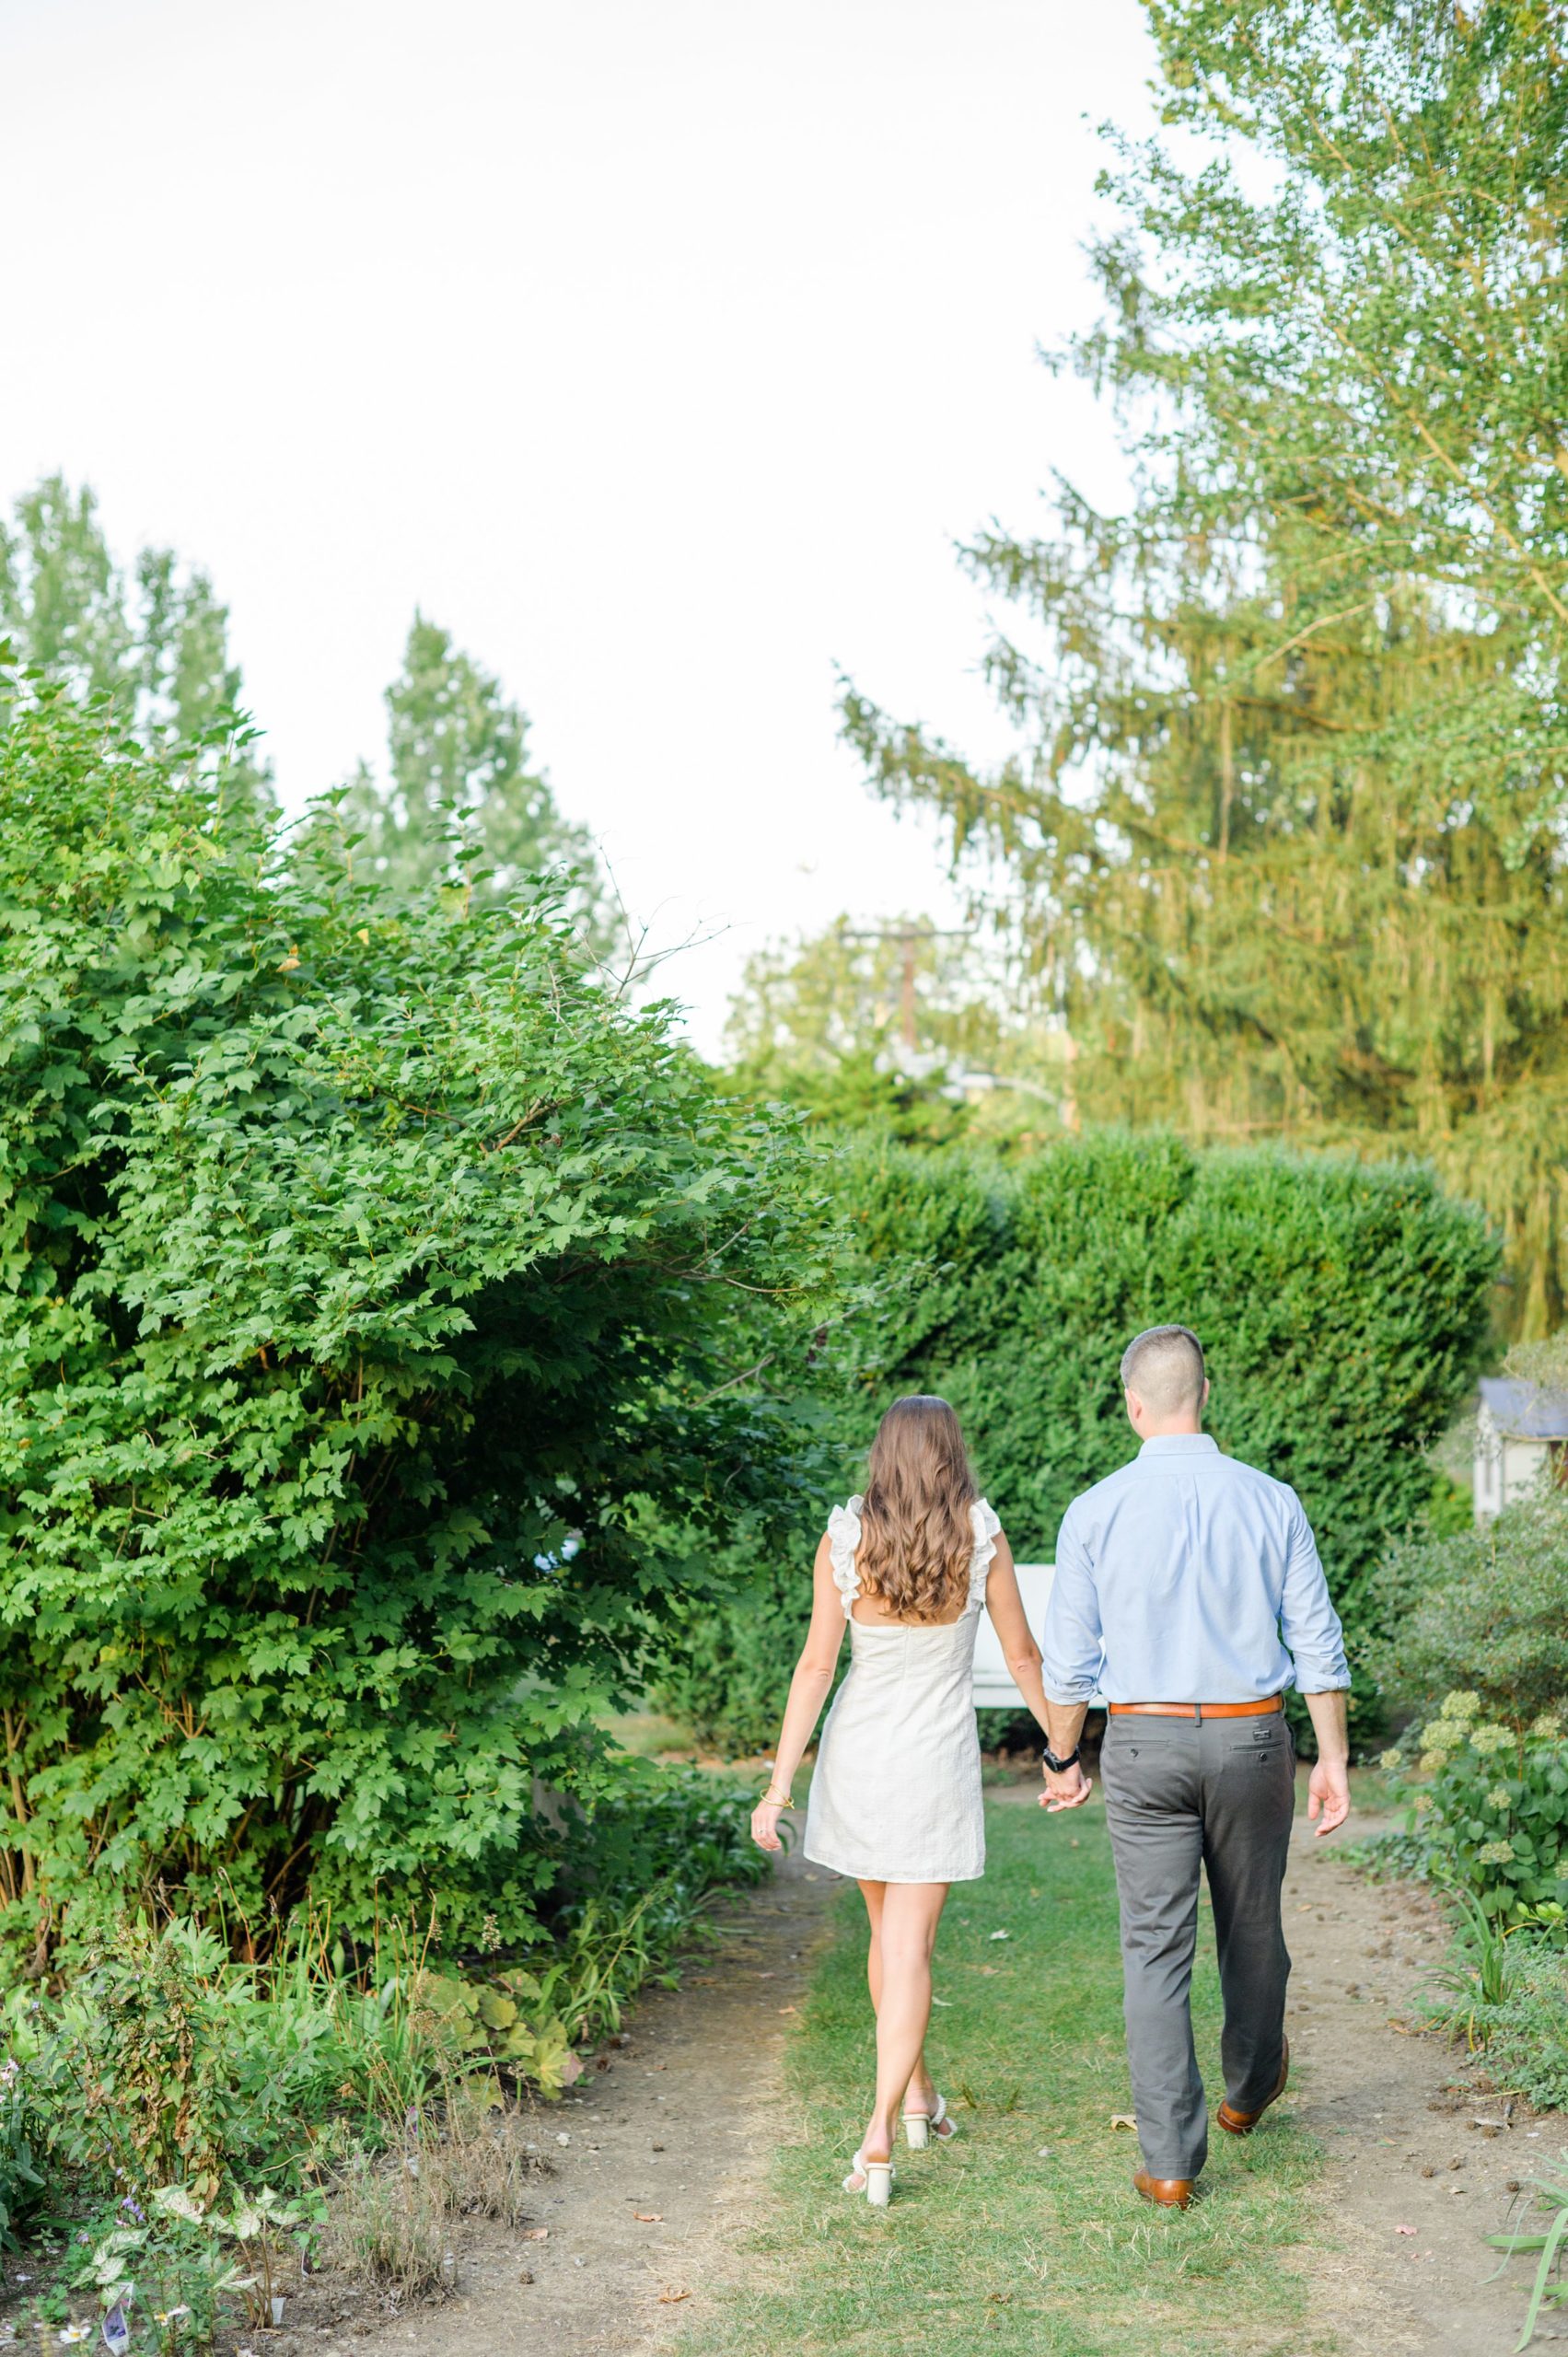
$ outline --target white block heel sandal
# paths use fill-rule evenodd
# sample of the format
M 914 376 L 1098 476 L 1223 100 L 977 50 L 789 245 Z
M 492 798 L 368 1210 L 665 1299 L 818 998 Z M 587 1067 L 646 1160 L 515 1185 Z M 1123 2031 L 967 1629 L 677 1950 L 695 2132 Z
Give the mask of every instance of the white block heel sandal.
M 867 2161 L 862 2152 L 858 2151 L 853 2157 L 851 2170 L 842 2180 L 842 2189 L 851 2196 L 863 2193 L 870 2205 L 876 2207 L 889 2207 L 895 2171 L 891 2161 Z
M 958 2124 L 948 2117 L 945 2097 L 937 2094 L 935 2111 L 928 2113 L 905 2107 L 902 2117 L 906 2141 L 912 2150 L 925 2150 L 933 2138 L 939 2143 L 949 2142 L 958 2132 Z

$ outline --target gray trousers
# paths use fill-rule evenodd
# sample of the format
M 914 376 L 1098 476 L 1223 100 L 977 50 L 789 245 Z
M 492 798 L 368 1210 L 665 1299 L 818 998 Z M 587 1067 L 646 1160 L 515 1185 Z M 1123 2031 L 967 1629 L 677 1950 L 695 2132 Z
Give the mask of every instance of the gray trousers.
M 1284 2003 L 1290 1963 L 1283 1931 L 1280 1901 L 1294 1813 L 1294 1746 L 1282 1711 L 1272 1714 L 1203 1721 L 1116 1714 L 1109 1718 L 1100 1764 L 1120 1898 L 1125 2019 L 1134 2109 L 1144 2165 L 1155 2177 L 1196 2178 L 1208 2154 L 1205 2096 L 1194 2050 L 1190 2000 L 1202 1868 L 1206 1870 L 1213 1907 L 1224 2008 L 1222 2059 L 1226 2096 L 1237 2109 L 1256 2110 L 1272 2095 L 1283 2058 Z

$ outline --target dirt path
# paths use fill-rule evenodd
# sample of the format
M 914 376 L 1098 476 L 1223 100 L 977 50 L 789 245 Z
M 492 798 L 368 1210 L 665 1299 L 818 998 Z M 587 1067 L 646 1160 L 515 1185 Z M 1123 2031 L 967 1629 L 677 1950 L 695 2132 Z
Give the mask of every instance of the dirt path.
M 638 2003 L 626 2047 L 611 2049 L 560 2104 L 541 2108 L 528 2133 L 547 2160 L 529 2224 L 544 2239 L 484 2224 L 458 2235 L 456 2295 L 393 2320 L 377 2312 L 373 2296 L 334 2303 L 295 2334 L 300 2357 L 411 2351 L 430 2357 L 643 2357 L 715 2299 L 727 2278 L 736 2227 L 753 2204 L 777 2141 L 777 2073 L 785 2033 L 807 1980 L 834 1881 L 792 1858 L 768 1885 L 722 1910 L 713 1958 L 691 1966 L 678 1991 L 655 1991 Z M 271 2335 L 257 2350 L 279 2348 Z
M 390 2319 L 372 2294 L 334 2297 L 327 2281 L 296 2302 L 292 2331 L 257 2344 L 288 2357 L 389 2357 L 409 2350 L 426 2357 L 656 2357 L 680 2325 L 715 2308 L 736 2267 L 736 2232 L 757 2198 L 780 2134 L 778 2073 L 784 2034 L 807 1978 L 835 1880 L 793 1859 L 769 1886 L 725 1910 L 713 1957 L 690 1968 L 679 1991 L 654 1993 L 637 2006 L 628 2046 L 612 2049 L 561 2105 L 542 2108 L 527 2132 L 545 2161 L 528 2233 L 470 2224 L 456 2236 L 457 2290 L 451 2300 Z M 1408 2027 L 1420 1980 L 1445 1951 L 1446 1935 L 1433 1900 L 1414 1888 L 1372 1885 L 1314 1840 L 1302 1819 L 1284 1898 L 1295 1966 L 1291 1988 L 1292 2093 L 1282 2109 L 1322 2142 L 1329 2162 L 1292 2258 L 1308 2281 L 1314 2323 L 1333 2325 L 1344 2357 L 1499 2357 L 1516 2342 L 1524 2309 L 1523 2268 L 1487 2284 L 1494 2261 L 1481 2237 L 1508 2223 L 1518 2181 L 1568 2141 L 1568 2122 L 1504 2107 L 1443 2042 Z M 1030 1787 L 992 1789 L 993 1800 L 1032 1799 Z M 1539 2339 L 1568 2338 L 1568 2327 L 1546 2325 Z
M 1509 2224 L 1517 2185 L 1568 2142 L 1568 2123 L 1492 2096 L 1446 2043 L 1407 2027 L 1421 1980 L 1446 1951 L 1448 1936 L 1434 1900 L 1419 1888 L 1374 1885 L 1335 1859 L 1330 1845 L 1314 1843 L 1303 1820 L 1286 1890 L 1286 1931 L 1294 1959 L 1290 2003 L 1295 2116 L 1321 2140 L 1329 2154 L 1319 2229 L 1295 2257 L 1309 2281 L 1316 2320 L 1336 2319 L 1347 2357 L 1388 2357 L 1407 2350 L 1426 2357 L 1489 2357 L 1513 2349 L 1522 2323 L 1527 2271 L 1520 2262 L 1489 2284 L 1497 2258 L 1481 2238 Z M 1538 2339 L 1560 2338 L 1563 2328 L 1545 2326 Z

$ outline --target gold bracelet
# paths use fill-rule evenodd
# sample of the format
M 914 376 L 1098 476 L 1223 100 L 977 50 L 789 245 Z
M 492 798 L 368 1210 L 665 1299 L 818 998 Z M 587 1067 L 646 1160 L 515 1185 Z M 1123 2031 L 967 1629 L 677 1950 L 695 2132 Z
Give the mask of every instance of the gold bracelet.
M 795 1805 L 792 1796 L 787 1795 L 780 1797 L 766 1790 L 760 1800 L 760 1805 L 775 1805 L 781 1808 L 794 1810 Z

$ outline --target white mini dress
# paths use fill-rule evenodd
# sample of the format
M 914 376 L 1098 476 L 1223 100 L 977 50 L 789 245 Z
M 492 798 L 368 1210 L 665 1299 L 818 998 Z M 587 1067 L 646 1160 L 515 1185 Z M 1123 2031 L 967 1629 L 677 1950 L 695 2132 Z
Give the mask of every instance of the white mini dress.
M 853 1661 L 823 1728 L 809 1794 L 804 1848 L 805 1857 L 849 1877 L 903 1883 L 968 1881 L 983 1875 L 985 1854 L 980 1753 L 972 1693 L 974 1638 L 1001 1522 L 983 1499 L 971 1504 L 974 1539 L 967 1608 L 952 1624 L 861 1623 L 852 1612 L 861 1590 L 854 1559 L 861 1539 L 860 1496 L 830 1515 L 828 1534 L 834 1574 L 849 1623 Z

